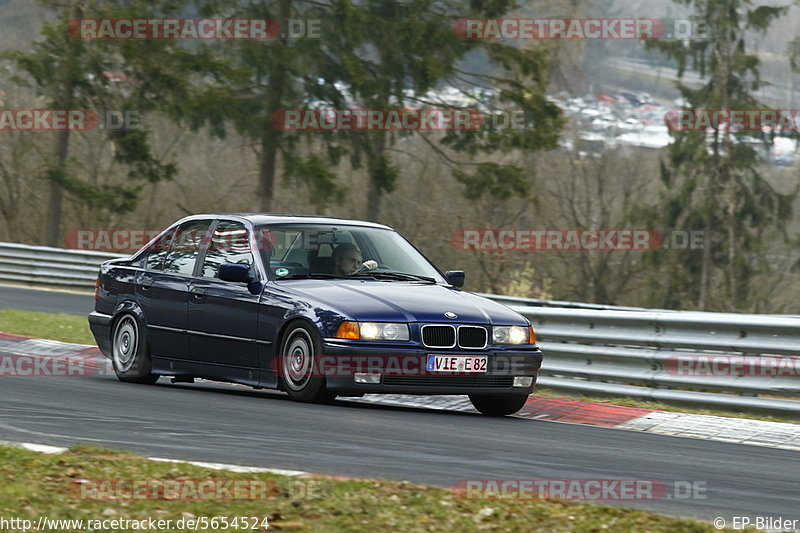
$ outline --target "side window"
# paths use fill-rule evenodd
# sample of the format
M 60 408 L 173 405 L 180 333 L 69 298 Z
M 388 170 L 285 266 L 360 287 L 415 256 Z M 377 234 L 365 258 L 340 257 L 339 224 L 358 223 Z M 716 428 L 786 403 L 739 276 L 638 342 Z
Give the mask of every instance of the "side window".
M 248 230 L 242 223 L 230 221 L 220 221 L 212 236 L 209 248 L 206 253 L 201 276 L 209 278 L 219 278 L 219 266 L 226 263 L 244 264 L 252 267 L 254 259 L 251 249 Z
M 302 241 L 304 235 L 303 231 L 291 229 L 287 230 L 279 229 L 279 230 L 271 232 L 271 241 L 273 249 L 272 251 L 272 255 L 275 260 L 285 260 L 286 257 L 290 249 L 298 248 L 298 243 Z
M 163 266 L 164 260 L 168 253 L 170 248 L 172 239 L 174 236 L 175 230 L 170 231 L 165 233 L 151 246 L 146 257 L 145 268 L 148 270 L 162 270 Z
M 208 231 L 211 223 L 210 219 L 185 222 L 177 230 L 173 238 L 169 251 L 164 260 L 161 271 L 191 275 L 193 272 L 196 260 L 201 250 L 208 242 Z

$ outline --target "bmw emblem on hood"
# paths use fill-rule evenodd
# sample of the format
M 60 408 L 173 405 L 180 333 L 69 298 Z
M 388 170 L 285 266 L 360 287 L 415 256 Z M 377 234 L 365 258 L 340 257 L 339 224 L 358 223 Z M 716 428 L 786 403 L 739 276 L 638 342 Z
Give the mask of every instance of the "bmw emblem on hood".
M 457 317 L 457 315 L 453 312 L 452 312 L 449 311 L 444 313 L 444 316 L 450 319 L 456 319 Z

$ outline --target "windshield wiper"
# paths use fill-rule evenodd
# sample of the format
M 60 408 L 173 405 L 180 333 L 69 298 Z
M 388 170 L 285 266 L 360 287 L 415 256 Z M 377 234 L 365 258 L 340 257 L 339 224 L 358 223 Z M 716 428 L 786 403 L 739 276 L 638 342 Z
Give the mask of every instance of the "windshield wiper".
M 344 276 L 331 274 L 321 273 L 311 273 L 307 274 L 295 274 L 277 277 L 276 280 L 297 279 L 348 279 L 350 276 Z
M 352 274 L 351 276 L 343 275 L 338 275 L 322 273 L 295 274 L 277 277 L 276 280 L 299 279 L 341 279 L 366 278 L 409 281 L 423 281 L 431 283 L 437 283 L 434 278 L 412 274 L 396 272 L 385 272 L 363 271 Z
M 354 277 L 372 277 L 376 279 L 387 279 L 409 281 L 423 281 L 433 283 L 437 283 L 434 278 L 413 274 L 397 272 L 386 272 L 366 271 L 362 271 L 351 275 Z

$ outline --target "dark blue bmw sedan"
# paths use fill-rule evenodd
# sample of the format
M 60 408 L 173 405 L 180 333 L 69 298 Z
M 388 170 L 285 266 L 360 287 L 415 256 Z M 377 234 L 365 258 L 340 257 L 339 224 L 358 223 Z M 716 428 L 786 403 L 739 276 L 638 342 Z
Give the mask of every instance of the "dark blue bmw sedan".
M 534 388 L 542 357 L 529 321 L 505 306 L 462 290 L 465 274 L 461 271 L 442 272 L 411 244 L 388 226 L 361 221 L 311 216 L 252 214 L 193 215 L 176 222 L 131 257 L 103 262 L 97 281 L 95 310 L 89 315 L 90 327 L 102 352 L 112 360 L 116 376 L 125 382 L 154 383 L 162 376 L 171 376 L 174 382 L 190 382 L 200 378 L 282 390 L 297 401 L 324 402 L 339 396 L 361 396 L 368 393 L 467 394 L 478 411 L 494 417 L 518 412 Z

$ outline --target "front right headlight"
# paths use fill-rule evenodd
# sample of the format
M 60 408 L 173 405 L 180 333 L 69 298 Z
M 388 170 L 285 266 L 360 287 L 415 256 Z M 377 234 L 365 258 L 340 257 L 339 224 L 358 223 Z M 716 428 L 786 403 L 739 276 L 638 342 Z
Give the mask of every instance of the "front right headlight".
M 410 337 L 408 325 L 404 323 L 352 322 L 343 322 L 336 334 L 336 338 L 342 338 L 366 340 L 408 341 Z
M 407 324 L 401 323 L 384 323 L 364 322 L 359 324 L 360 328 L 360 336 L 362 340 L 378 340 L 401 341 L 405 341 L 409 340 L 409 329 Z
M 532 327 L 514 326 L 495 326 L 492 328 L 493 334 L 493 344 L 507 344 L 512 345 L 535 344 L 535 335 Z

